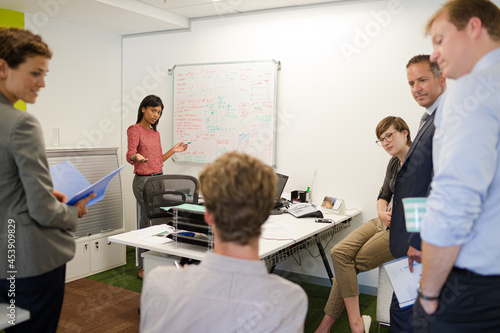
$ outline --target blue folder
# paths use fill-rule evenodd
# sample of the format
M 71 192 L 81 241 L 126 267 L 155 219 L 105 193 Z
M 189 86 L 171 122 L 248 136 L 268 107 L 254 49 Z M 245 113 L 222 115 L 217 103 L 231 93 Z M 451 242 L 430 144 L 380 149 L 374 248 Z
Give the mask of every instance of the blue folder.
M 96 197 L 90 200 L 87 204 L 88 207 L 98 202 L 104 198 L 107 187 L 112 179 L 124 166 L 120 167 L 91 185 L 87 180 L 76 168 L 70 161 L 66 161 L 49 168 L 52 179 L 54 188 L 60 192 L 66 194 L 68 198 L 67 205 L 73 205 L 78 201 L 93 193 L 97 193 Z

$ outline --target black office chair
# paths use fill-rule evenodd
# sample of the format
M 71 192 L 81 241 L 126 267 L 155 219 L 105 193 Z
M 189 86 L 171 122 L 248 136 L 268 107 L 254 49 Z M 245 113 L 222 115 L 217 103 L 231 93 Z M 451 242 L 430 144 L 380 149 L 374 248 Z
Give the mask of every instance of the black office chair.
M 198 204 L 198 188 L 199 184 L 198 180 L 194 177 L 186 175 L 171 174 L 169 175 L 154 176 L 147 179 L 144 185 L 143 192 L 143 197 L 145 206 L 146 214 L 150 221 L 150 225 L 166 224 L 170 223 L 173 219 L 172 213 L 168 212 L 160 207 L 166 207 L 175 206 L 184 203 Z M 191 259 L 182 258 L 180 262 L 181 266 L 199 262 Z
M 160 208 L 163 207 L 175 206 L 184 203 L 198 204 L 198 180 L 194 177 L 186 175 L 173 174 L 169 175 L 154 176 L 147 179 L 144 185 L 143 194 L 144 203 L 147 217 L 150 219 L 150 225 L 161 224 L 170 222 L 173 219 L 172 214 Z

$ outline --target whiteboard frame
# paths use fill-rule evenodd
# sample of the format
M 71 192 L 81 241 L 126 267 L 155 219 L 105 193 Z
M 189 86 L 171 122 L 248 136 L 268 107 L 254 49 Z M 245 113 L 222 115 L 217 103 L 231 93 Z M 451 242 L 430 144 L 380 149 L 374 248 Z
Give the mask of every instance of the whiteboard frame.
M 170 69 L 168 69 L 168 74 L 172 76 L 172 140 L 173 144 L 177 144 L 174 142 L 175 136 L 175 125 L 174 121 L 175 113 L 175 69 L 179 67 L 202 66 L 227 65 L 253 64 L 260 63 L 274 63 L 276 69 L 273 73 L 274 81 L 274 107 L 272 111 L 272 139 L 271 166 L 276 168 L 276 138 L 277 116 L 278 102 L 277 98 L 278 82 L 278 73 L 281 69 L 281 62 L 274 59 L 270 59 L 266 60 L 241 61 L 225 62 L 198 63 L 188 64 L 176 64 Z M 200 162 L 179 160 L 175 155 L 172 158 L 174 162 L 178 163 L 197 164 L 195 165 L 212 163 L 212 161 L 208 162 Z

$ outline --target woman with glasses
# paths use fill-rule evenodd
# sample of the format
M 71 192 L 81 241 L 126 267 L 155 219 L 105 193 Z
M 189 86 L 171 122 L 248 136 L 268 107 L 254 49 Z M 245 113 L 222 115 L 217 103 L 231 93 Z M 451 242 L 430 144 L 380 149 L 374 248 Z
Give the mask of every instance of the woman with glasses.
M 324 310 L 325 315 L 316 332 L 329 332 L 334 323 L 341 313 L 345 305 L 348 315 L 351 331 L 355 333 L 369 332 L 371 321 L 370 316 L 361 316 L 359 306 L 359 290 L 357 278 L 357 274 L 379 267 L 384 263 L 394 259 L 390 253 L 389 244 L 389 231 L 391 220 L 391 204 L 396 176 L 411 145 L 410 131 L 405 121 L 399 117 L 389 116 L 380 121 L 376 128 L 377 144 L 386 150 L 388 154 L 392 156 L 388 164 L 386 173 L 382 187 L 379 192 L 377 203 L 378 217 L 365 223 L 353 231 L 330 251 L 335 273 L 329 298 Z

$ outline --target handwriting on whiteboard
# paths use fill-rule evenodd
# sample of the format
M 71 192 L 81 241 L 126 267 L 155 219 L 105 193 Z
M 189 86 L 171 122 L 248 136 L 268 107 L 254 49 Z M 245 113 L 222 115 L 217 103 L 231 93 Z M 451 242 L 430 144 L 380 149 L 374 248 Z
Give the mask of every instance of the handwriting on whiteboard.
M 176 154 L 175 161 L 210 163 L 224 153 L 235 150 L 246 152 L 261 159 L 270 165 L 274 163 L 274 134 L 276 114 L 276 64 L 270 61 L 266 62 L 215 64 L 176 66 L 174 70 L 173 121 L 173 132 L 174 142 L 191 142 L 186 152 Z

